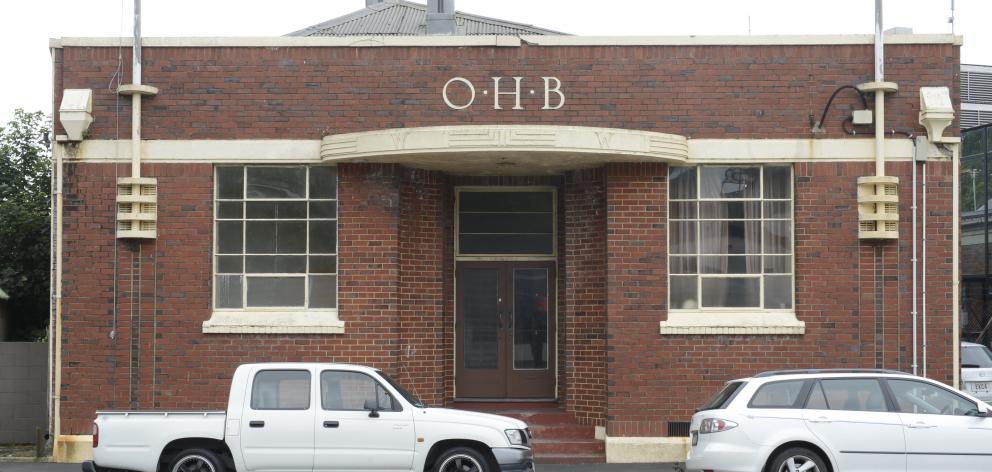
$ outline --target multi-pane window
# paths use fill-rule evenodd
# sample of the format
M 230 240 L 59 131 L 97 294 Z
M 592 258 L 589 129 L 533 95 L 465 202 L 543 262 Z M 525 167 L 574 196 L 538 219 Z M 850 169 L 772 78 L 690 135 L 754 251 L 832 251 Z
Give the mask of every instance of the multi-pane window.
M 787 166 L 697 166 L 671 168 L 669 186 L 669 285 L 670 307 L 676 309 L 735 308 L 791 309 L 793 305 L 793 248 L 792 169 Z
M 280 308 L 328 309 L 336 307 L 337 265 L 337 168 L 324 166 L 223 166 L 216 168 L 215 211 L 215 309 Z

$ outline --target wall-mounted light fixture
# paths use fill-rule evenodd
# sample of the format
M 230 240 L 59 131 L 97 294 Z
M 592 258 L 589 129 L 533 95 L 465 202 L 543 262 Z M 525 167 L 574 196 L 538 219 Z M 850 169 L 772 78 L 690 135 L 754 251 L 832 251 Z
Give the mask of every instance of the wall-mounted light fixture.
M 948 87 L 920 87 L 920 102 L 919 123 L 926 128 L 929 140 L 934 143 L 945 143 L 958 142 L 958 138 L 947 138 L 943 136 L 944 131 L 952 122 L 954 118 L 954 111 Z
M 63 96 L 59 111 L 59 120 L 66 132 L 69 141 L 81 141 L 93 120 L 91 113 L 92 109 L 92 89 L 64 89 Z

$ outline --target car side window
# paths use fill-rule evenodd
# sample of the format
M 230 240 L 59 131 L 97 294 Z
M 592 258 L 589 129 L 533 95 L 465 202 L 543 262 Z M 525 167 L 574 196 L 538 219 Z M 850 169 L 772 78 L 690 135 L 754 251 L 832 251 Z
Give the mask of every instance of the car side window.
M 978 411 L 977 404 L 963 397 L 941 387 L 925 382 L 896 379 L 888 379 L 887 382 L 893 392 L 900 412 L 918 414 L 928 414 L 966 416 L 975 415 Z
M 805 380 L 791 380 L 787 381 L 771 382 L 761 386 L 752 397 L 748 405 L 751 408 L 796 408 L 800 396 L 807 381 Z
M 323 410 L 352 411 L 363 411 L 367 400 L 375 401 L 381 411 L 400 411 L 401 407 L 393 398 L 385 388 L 369 375 L 358 372 L 336 371 L 323 371 L 320 378 L 321 384 L 321 401 Z
M 882 388 L 878 380 L 869 378 L 856 378 L 854 379 L 824 379 L 820 380 L 824 403 L 827 409 L 834 410 L 859 411 L 869 411 L 884 412 L 888 410 Z M 814 403 L 820 400 L 810 398 Z M 806 408 L 814 408 L 808 404 Z
M 311 375 L 309 371 L 293 370 L 265 370 L 257 373 L 254 378 L 251 397 L 251 409 L 256 410 L 307 410 L 310 406 Z

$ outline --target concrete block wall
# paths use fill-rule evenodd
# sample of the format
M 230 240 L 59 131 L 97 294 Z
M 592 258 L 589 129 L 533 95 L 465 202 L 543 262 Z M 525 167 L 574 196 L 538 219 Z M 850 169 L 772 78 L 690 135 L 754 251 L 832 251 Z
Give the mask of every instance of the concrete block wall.
M 0 444 L 19 443 L 34 443 L 36 439 L 36 428 L 40 428 L 47 433 L 48 413 L 46 402 L 47 394 L 48 353 L 48 343 L 17 342 L 0 342 Z

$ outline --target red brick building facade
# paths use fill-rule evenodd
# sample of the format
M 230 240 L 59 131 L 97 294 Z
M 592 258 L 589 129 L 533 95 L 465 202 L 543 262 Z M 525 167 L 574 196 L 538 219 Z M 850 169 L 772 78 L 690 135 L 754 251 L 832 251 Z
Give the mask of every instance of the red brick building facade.
M 142 102 L 143 176 L 157 179 L 156 238 L 117 239 L 116 178 L 128 176 L 130 103 L 106 86 L 119 64 L 116 43 L 65 39 L 53 48 L 56 105 L 65 89 L 92 89 L 92 124 L 83 143 L 61 144 L 64 199 L 59 434 L 86 435 L 97 409 L 222 409 L 233 368 L 244 362 L 323 361 L 374 365 L 394 375 L 431 405 L 451 405 L 464 399 L 552 400 L 584 425 L 605 427 L 607 454 L 614 438 L 651 438 L 657 444 L 677 444 L 669 423 L 682 422 L 725 381 L 772 369 L 831 367 L 912 369 L 912 144 L 900 134 L 887 136 L 886 175 L 898 177 L 898 240 L 859 239 L 858 178 L 874 174 L 872 127 L 845 134 L 843 119 L 862 104 L 854 93 L 840 93 L 828 112 L 824 133 L 812 134 L 810 120 L 839 86 L 872 81 L 873 56 L 870 38 L 740 38 L 739 45 L 706 39 L 621 41 L 569 38 L 528 41 L 504 37 L 497 42 L 443 37 L 430 45 L 349 46 L 338 38 L 272 38 L 269 42 L 158 40 L 144 46 L 144 81 L 159 91 Z M 927 375 L 948 383 L 955 382 L 955 162 L 934 145 L 928 165 Z M 886 48 L 886 79 L 900 86 L 886 101 L 886 127 L 919 135 L 920 86 L 947 86 L 956 98 L 960 46 L 950 37 L 894 36 Z M 334 169 L 334 182 L 318 182 L 323 167 Z M 276 216 L 252 219 L 253 208 Z

